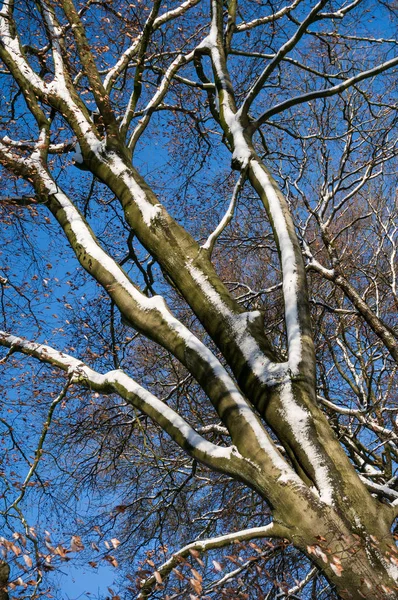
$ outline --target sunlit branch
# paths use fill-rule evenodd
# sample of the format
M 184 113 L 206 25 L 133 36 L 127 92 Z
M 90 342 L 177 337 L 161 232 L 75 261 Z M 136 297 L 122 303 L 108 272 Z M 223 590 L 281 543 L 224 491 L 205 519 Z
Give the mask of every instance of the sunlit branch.
M 343 17 L 357 6 L 363 2 L 363 0 L 355 0 L 344 7 L 343 7 L 334 12 L 325 13 L 321 13 L 320 17 L 324 18 L 333 19 L 340 19 L 345 18 Z
M 236 542 L 240 542 L 267 537 L 274 538 L 285 538 L 289 539 L 289 531 L 279 523 L 273 522 L 263 527 L 252 528 L 212 538 L 196 541 L 186 546 L 173 554 L 171 558 L 156 569 L 162 578 L 167 576 L 179 563 L 181 558 L 188 556 L 191 551 L 195 551 L 205 552 L 210 550 L 227 546 Z M 156 580 L 155 576 L 151 576 L 142 583 L 140 593 L 138 597 L 142 599 L 146 598 L 150 595 L 152 586 L 156 585 Z
M 236 29 L 238 32 L 245 31 L 264 24 L 268 23 L 273 22 L 281 18 L 296 8 L 303 0 L 294 0 L 290 5 L 286 6 L 278 11 L 274 12 L 273 14 L 258 18 L 253 20 L 249 22 L 242 22 L 236 25 Z
M 206 249 L 211 257 L 215 244 L 217 240 L 221 234 L 231 221 L 233 217 L 238 197 L 241 190 L 244 184 L 246 177 L 247 171 L 246 167 L 241 173 L 237 182 L 235 185 L 229 206 L 226 212 L 220 222 L 216 228 L 209 236 L 206 241 L 202 246 L 202 248 Z

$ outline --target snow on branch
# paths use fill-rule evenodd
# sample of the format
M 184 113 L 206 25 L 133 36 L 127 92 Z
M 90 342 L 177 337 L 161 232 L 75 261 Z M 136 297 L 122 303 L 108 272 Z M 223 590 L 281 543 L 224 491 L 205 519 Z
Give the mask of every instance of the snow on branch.
M 33 70 L 26 59 L 21 47 L 18 36 L 13 30 L 11 25 L 14 24 L 13 17 L 13 6 L 14 2 L 10 0 L 4 0 L 0 13 L 0 57 L 4 62 L 17 81 L 21 84 L 22 82 L 28 87 L 33 87 L 36 93 L 41 96 L 47 93 L 47 86 L 44 82 Z
M 244 134 L 244 129 L 241 122 L 241 115 L 237 110 L 231 82 L 228 70 L 226 64 L 226 59 L 223 47 L 222 38 L 222 12 L 220 12 L 221 7 L 216 0 L 212 0 L 212 20 L 209 34 L 199 45 L 196 50 L 197 56 L 202 52 L 210 53 L 218 96 L 219 104 L 219 110 L 221 125 L 228 136 L 233 147 L 232 163 L 242 170 L 247 166 L 252 154 Z
M 221 548 L 236 542 L 240 542 L 267 537 L 276 538 L 289 538 L 289 530 L 277 522 L 272 522 L 265 526 L 250 528 L 232 533 L 202 540 L 198 540 L 187 545 L 173 554 L 168 560 L 155 570 L 163 579 L 180 563 L 180 559 L 187 556 L 192 552 L 198 551 L 205 552 L 214 549 Z M 138 595 L 137 600 L 142 600 L 148 597 L 151 589 L 158 581 L 154 574 L 142 582 L 140 594 Z
M 258 450 L 269 480 L 292 481 L 298 486 L 302 486 L 303 482 L 285 460 L 226 370 L 212 352 L 178 320 L 172 315 L 161 295 L 149 298 L 139 291 L 121 268 L 99 245 L 87 223 L 76 207 L 55 182 L 42 164 L 39 156 L 33 156 L 27 161 L 30 168 L 30 176 L 34 172 L 39 193 L 46 197 L 48 206 L 61 225 L 82 266 L 101 284 L 114 301 L 127 321 L 140 331 L 163 346 L 184 364 L 202 386 L 230 433 L 233 443 L 244 457 L 250 437 Z M 233 325 L 237 334 L 241 336 L 245 334 L 248 319 L 246 315 L 235 316 Z M 259 347 L 255 357 L 259 370 L 263 375 L 265 358 Z M 253 358 L 253 340 L 249 337 L 245 342 L 249 361 Z M 202 272 L 191 265 L 187 265 L 192 277 L 201 277 Z M 224 407 L 228 400 L 228 409 L 223 419 Z M 202 292 L 207 295 L 208 280 Z M 231 314 L 228 308 L 222 305 L 222 310 Z
M 182 4 L 174 9 L 172 9 L 163 14 L 158 16 L 155 20 L 154 25 L 154 29 L 158 28 L 169 21 L 183 14 L 191 8 L 199 3 L 202 0 L 186 0 Z
M 154 420 L 177 443 L 194 458 L 209 466 L 228 473 L 229 469 L 229 462 L 239 463 L 241 457 L 233 446 L 226 447 L 218 446 L 208 441 L 193 429 L 186 420 L 121 370 L 116 370 L 103 374 L 92 369 L 79 360 L 50 346 L 26 340 L 0 330 L 0 345 L 9 348 L 14 352 L 20 352 L 67 372 L 69 376 L 68 384 L 56 401 L 64 397 L 67 387 L 73 383 L 82 385 L 95 391 L 107 393 L 116 393 L 127 402 Z
M 56 21 L 54 12 L 45 5 L 43 12 L 47 27 L 51 35 L 52 56 L 54 64 L 54 77 L 52 81 L 47 83 L 34 71 L 26 58 L 21 46 L 18 35 L 15 33 L 16 27 L 12 12 L 12 2 L 5 0 L 0 11 L 0 57 L 7 66 L 23 93 L 29 108 L 41 127 L 49 124 L 37 100 L 39 98 L 63 113 L 82 145 L 94 152 L 98 150 L 100 142 L 95 132 L 95 128 L 84 110 L 82 104 L 78 105 L 73 98 L 70 89 L 72 85 L 69 78 L 68 70 L 64 63 L 62 48 L 62 30 Z
M 321 13 L 320 16 L 321 18 L 336 19 L 342 19 L 345 15 L 362 2 L 362 0 L 354 0 L 354 1 L 350 3 L 344 7 L 342 7 L 334 12 L 325 13 Z
M 250 165 L 255 177 L 266 197 L 273 226 L 280 252 L 283 277 L 283 292 L 285 307 L 285 318 L 288 342 L 289 367 L 293 373 L 297 373 L 302 357 L 302 329 L 300 325 L 298 301 L 299 287 L 300 283 L 296 255 L 291 233 L 288 227 L 285 215 L 274 183 L 263 166 L 258 161 L 253 160 Z
M 33 151 L 36 146 L 36 142 L 31 140 L 14 140 L 5 135 L 1 140 L 4 145 L 22 150 Z M 75 145 L 76 145 L 75 141 L 66 141 L 61 143 L 55 144 L 49 144 L 48 149 L 48 154 L 63 154 L 69 152 L 74 149 Z
M 247 168 L 245 168 L 241 173 L 237 182 L 235 185 L 229 206 L 226 212 L 218 225 L 215 230 L 211 233 L 206 241 L 202 246 L 202 248 L 207 250 L 210 258 L 214 247 L 214 246 L 218 238 L 231 221 L 233 217 L 238 197 L 241 190 L 244 184 L 246 178 Z
M 290 5 L 286 6 L 270 15 L 258 18 L 248 22 L 243 22 L 239 23 L 236 27 L 236 31 L 240 32 L 242 31 L 246 31 L 255 27 L 272 22 L 276 21 L 295 9 L 303 0 L 294 0 Z
M 132 43 L 122 54 L 112 69 L 109 71 L 104 80 L 104 88 L 109 93 L 113 85 L 119 76 L 127 66 L 129 62 L 139 51 L 141 42 L 142 42 L 143 32 L 141 32 Z M 156 30 L 169 21 L 182 15 L 188 10 L 200 2 L 200 0 L 187 0 L 178 7 L 156 17 L 152 25 L 152 31 Z

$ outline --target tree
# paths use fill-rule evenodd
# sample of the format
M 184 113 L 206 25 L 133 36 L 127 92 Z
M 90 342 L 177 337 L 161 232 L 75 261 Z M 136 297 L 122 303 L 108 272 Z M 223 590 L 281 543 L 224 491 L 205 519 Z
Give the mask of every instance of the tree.
M 209 6 L 197 0 L 179 3 L 38 1 L 3 1 L 0 17 L 4 135 L 0 141 L 3 189 L 2 208 L 11 253 L 2 279 L 5 328 L 0 343 L 9 350 L 2 360 L 14 383 L 9 395 L 19 419 L 29 419 L 29 402 L 15 402 L 18 385 L 28 385 L 33 363 L 40 365 L 37 396 L 62 385 L 38 411 L 34 428 L 46 417 L 18 497 L 4 508 L 6 519 L 20 518 L 26 532 L 17 542 L 34 544 L 39 577 L 31 584 L 38 595 L 44 555 L 21 507 L 30 484 L 40 480 L 42 457 L 54 418 L 70 398 L 80 420 L 66 434 L 84 453 L 98 444 L 97 468 L 89 473 L 98 483 L 112 467 L 118 478 L 128 476 L 122 460 L 128 451 L 136 453 L 134 486 L 159 488 L 146 462 L 151 454 L 153 464 L 180 449 L 175 465 L 157 465 L 173 482 L 165 512 L 196 479 L 196 468 L 210 469 L 215 497 L 226 492 L 230 480 L 242 484 L 264 515 L 259 526 L 193 543 L 176 553 L 140 584 L 139 598 L 164 593 L 162 581 L 185 556 L 230 544 L 232 540 L 271 539 L 269 561 L 290 545 L 313 563 L 306 574 L 296 562 L 298 584 L 289 590 L 273 585 L 271 593 L 294 597 L 321 572 L 340 598 L 394 599 L 398 589 L 398 554 L 392 528 L 397 513 L 395 484 L 396 436 L 394 393 L 398 358 L 396 270 L 396 208 L 391 193 L 396 153 L 394 87 L 395 68 L 394 5 L 365 0 L 263 3 L 212 0 Z M 7 440 L 22 462 L 23 448 L 18 446 L 25 421 L 11 422 L 2 418 Z M 44 312 L 43 298 L 51 308 L 61 301 L 71 316 L 61 328 Z M 55 277 L 47 276 L 52 263 L 64 259 L 66 240 L 83 272 L 59 262 Z M 208 224 L 216 220 L 217 202 L 231 194 L 228 208 L 210 234 Z M 65 558 L 66 550 L 47 541 L 51 555 Z M 202 592 L 201 577 L 194 577 L 190 585 L 198 595 Z M 259 597 L 265 576 L 260 575 L 251 597 Z M 18 554 L 16 543 L 3 538 L 4 549 Z M 155 153 L 162 164 L 155 173 L 148 168 Z M 74 535 L 73 550 L 81 550 L 81 538 Z M 37 236 L 32 225 L 40 226 L 44 239 Z M 229 162 L 239 177 L 227 172 Z M 236 527 L 233 514 L 225 521 Z

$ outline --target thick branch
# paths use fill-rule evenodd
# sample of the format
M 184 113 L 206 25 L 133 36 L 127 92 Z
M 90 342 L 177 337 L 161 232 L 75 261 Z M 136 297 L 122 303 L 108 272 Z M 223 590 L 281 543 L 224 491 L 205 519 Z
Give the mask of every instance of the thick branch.
M 234 447 L 221 447 L 209 442 L 194 430 L 179 414 L 162 402 L 121 370 L 111 371 L 105 374 L 98 373 L 77 359 L 63 352 L 60 352 L 49 346 L 28 341 L 0 330 L 0 345 L 10 348 L 15 352 L 19 352 L 61 369 L 69 374 L 69 380 L 61 394 L 51 405 L 52 412 L 56 405 L 64 396 L 68 387 L 74 382 L 96 391 L 106 393 L 115 393 L 155 421 L 178 444 L 194 458 L 212 468 L 227 473 L 239 472 L 239 464 L 242 459 Z M 36 466 L 36 462 L 40 457 L 40 444 L 35 459 L 25 483 L 27 484 Z M 41 438 L 41 443 L 44 439 L 51 419 L 50 414 Z

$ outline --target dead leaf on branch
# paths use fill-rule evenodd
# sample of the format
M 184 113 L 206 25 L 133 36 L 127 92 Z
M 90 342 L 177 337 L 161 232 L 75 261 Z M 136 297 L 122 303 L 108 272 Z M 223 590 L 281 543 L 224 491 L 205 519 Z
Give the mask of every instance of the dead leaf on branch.
M 72 536 L 70 545 L 71 549 L 71 551 L 75 552 L 79 552 L 83 550 L 84 548 L 84 546 L 81 540 L 81 537 L 76 535 L 74 536 Z

